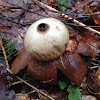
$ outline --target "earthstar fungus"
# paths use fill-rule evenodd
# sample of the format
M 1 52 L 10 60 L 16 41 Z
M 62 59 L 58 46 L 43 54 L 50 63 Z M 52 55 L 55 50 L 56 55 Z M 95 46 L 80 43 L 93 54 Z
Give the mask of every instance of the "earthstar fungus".
M 75 83 L 76 85 L 80 85 L 86 73 L 86 69 L 83 61 L 79 54 L 75 51 L 75 52 L 71 54 L 67 54 L 65 51 L 69 40 L 69 34 L 68 30 L 64 24 L 60 21 L 56 19 L 52 18 L 45 18 L 40 20 L 39 20 L 32 24 L 27 31 L 25 36 L 24 43 L 24 48 L 19 51 L 18 51 L 17 55 L 18 55 L 14 62 L 13 61 L 12 70 L 13 74 L 16 74 L 21 70 L 28 66 L 27 69 L 28 74 L 39 80 L 44 81 L 49 81 L 46 83 L 53 84 L 57 84 L 57 69 L 61 70 L 61 71 L 65 76 L 69 78 L 71 82 Z

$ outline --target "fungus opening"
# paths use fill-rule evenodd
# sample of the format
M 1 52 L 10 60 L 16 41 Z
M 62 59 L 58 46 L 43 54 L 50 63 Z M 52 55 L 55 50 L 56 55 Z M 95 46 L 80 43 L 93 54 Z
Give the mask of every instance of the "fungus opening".
M 37 28 L 39 32 L 40 30 L 42 32 L 43 30 L 43 32 L 48 30 L 49 29 L 49 25 L 45 23 L 40 23 L 42 24 L 39 24 Z

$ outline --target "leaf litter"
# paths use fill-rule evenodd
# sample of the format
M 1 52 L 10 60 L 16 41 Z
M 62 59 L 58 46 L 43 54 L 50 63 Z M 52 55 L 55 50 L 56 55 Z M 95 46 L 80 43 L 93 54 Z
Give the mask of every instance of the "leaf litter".
M 41 7 L 36 5 L 33 1 L 27 2 L 27 0 L 22 0 L 25 2 L 19 1 L 21 0 L 16 1 L 16 0 L 12 2 L 11 0 L 10 0 L 6 2 L 2 0 L 0 0 L 0 15 L 1 13 L 0 20 L 0 34 L 5 33 L 4 39 L 6 40 L 10 38 L 8 37 L 14 36 L 11 42 L 15 42 L 16 40 L 16 44 L 15 45 L 17 50 L 21 50 L 19 49 L 23 48 L 23 39 L 26 31 L 30 24 L 31 24 L 37 20 L 46 17 L 52 17 L 57 18 L 61 20 L 65 19 L 63 18 L 59 18 L 59 17 L 56 12 L 51 11 L 53 12 L 46 10 L 48 9 L 41 9 Z M 77 32 L 79 36 L 76 38 L 82 41 L 77 41 L 79 42 L 78 49 L 77 49 L 79 54 L 83 56 L 82 57 L 85 63 L 85 66 L 87 66 L 88 73 L 86 77 L 86 81 L 82 83 L 86 85 L 85 89 L 82 85 L 82 94 L 85 95 L 92 95 L 96 97 L 97 99 L 100 98 L 99 91 L 100 93 L 100 85 L 99 81 L 100 81 L 99 75 L 100 75 L 99 69 L 100 61 L 99 62 L 100 55 L 99 57 L 100 51 L 100 37 L 99 35 L 89 31 L 82 28 L 82 26 L 76 26 L 78 25 L 71 23 L 68 19 L 64 20 L 64 23 L 74 28 L 71 30 L 76 36 Z M 75 4 L 70 7 L 70 10 L 68 7 L 68 12 L 73 11 L 73 8 L 76 9 L 74 12 L 78 16 L 74 16 L 74 18 L 80 20 L 80 21 L 85 23 L 88 26 L 93 27 L 93 25 L 95 29 L 99 31 L 100 29 L 100 21 L 98 20 L 100 15 L 99 10 L 100 10 L 99 1 L 93 1 L 88 8 L 88 12 L 87 9 L 85 9 L 83 8 L 87 6 L 80 7 L 82 5 L 86 5 L 87 1 L 88 0 L 82 1 L 80 1 L 75 3 L 80 4 L 78 9 L 75 6 Z M 45 0 L 43 2 L 53 7 L 57 7 L 55 1 L 55 0 L 53 1 L 55 5 L 51 4 L 51 2 L 52 0 L 48 2 Z M 78 44 L 74 44 L 75 43 L 75 39 L 72 39 L 73 42 L 73 47 L 70 47 L 70 50 L 76 49 L 77 45 Z M 42 83 L 35 81 L 36 87 L 39 87 L 44 89 L 43 91 L 46 91 L 44 90 L 46 89 L 39 85 Z M 42 99 L 42 98 L 38 93 L 35 97 L 31 95 L 32 99 L 33 97 L 35 98 L 37 97 Z M 52 88 L 52 86 L 41 84 L 45 86 L 44 87 L 48 88 Z M 85 48 L 89 48 L 89 49 L 83 51 L 81 51 Z M 15 95 L 13 89 L 13 94 L 11 98 Z M 96 65 L 97 67 L 96 66 L 93 70 L 92 67 Z M 35 92 L 31 93 L 34 95 L 37 93 Z M 89 19 L 85 19 L 86 16 Z M 10 83 L 12 83 L 7 80 L 8 82 Z M 81 15 L 83 16 L 80 17 L 80 14 Z M 1 85 L 3 81 L 4 80 L 2 80 Z M 58 85 L 58 89 L 59 91 L 59 87 Z M 5 90 L 7 90 L 8 91 L 6 87 Z M 21 89 L 20 92 L 18 93 L 21 93 Z M 79 39 L 78 37 L 79 37 L 81 38 Z M 92 49 L 90 49 L 91 46 Z M 48 92 L 47 89 L 46 92 Z M 55 96 L 55 94 L 52 95 Z M 92 13 L 89 12 L 91 11 Z M 84 48 L 82 47 L 85 46 Z M 5 87 L 7 86 L 6 84 Z M 26 91 L 24 92 L 27 93 Z M 72 36 L 71 38 L 73 38 Z M 15 90 L 17 90 L 16 88 Z M 47 100 L 47 98 L 45 99 Z M 98 14 L 95 14 L 96 13 Z M 70 28 L 69 29 L 70 31 Z M 86 61 L 87 60 L 89 61 Z M 93 62 L 95 63 L 92 63 Z M 97 65 L 96 64 L 97 62 Z

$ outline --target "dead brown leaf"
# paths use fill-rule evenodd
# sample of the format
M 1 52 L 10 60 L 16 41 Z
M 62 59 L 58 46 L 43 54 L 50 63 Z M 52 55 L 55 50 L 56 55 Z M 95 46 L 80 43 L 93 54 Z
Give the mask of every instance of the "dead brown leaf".
M 50 93 L 46 91 L 41 89 L 41 91 L 42 91 L 47 94 L 51 97 L 55 99 L 56 100 L 66 100 L 65 97 L 65 95 L 61 92 L 55 91 L 51 93 Z M 39 99 L 40 100 L 51 100 L 49 98 L 38 93 Z
M 19 93 L 15 95 L 14 100 L 31 100 L 28 95 L 23 94 Z
M 78 46 L 77 50 L 79 54 L 86 56 L 92 56 L 93 52 L 92 48 L 84 42 L 80 41 L 78 45 Z
M 94 96 L 88 95 L 83 95 L 82 98 L 82 100 L 97 100 Z
M 100 66 L 99 64 L 98 69 L 95 75 L 96 79 L 96 80 L 100 85 Z
M 0 64 L 0 100 L 10 100 L 14 97 L 15 93 L 15 91 L 10 89 L 9 91 L 8 89 L 10 86 L 13 79 L 11 74 L 8 73 L 5 66 L 1 66 Z

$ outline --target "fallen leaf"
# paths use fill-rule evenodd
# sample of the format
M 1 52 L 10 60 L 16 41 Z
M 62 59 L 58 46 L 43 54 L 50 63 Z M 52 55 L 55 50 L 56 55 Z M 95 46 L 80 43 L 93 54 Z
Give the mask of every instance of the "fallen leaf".
M 97 100 L 94 96 L 90 95 L 83 95 L 82 98 L 82 100 Z
M 100 66 L 99 64 L 97 72 L 95 74 L 96 80 L 100 85 Z
M 15 91 L 10 89 L 9 91 L 8 89 L 10 86 L 13 79 L 11 74 L 8 73 L 5 66 L 1 66 L 0 64 L 0 100 L 12 100 L 13 96 L 14 98 L 15 92 Z
M 47 94 L 51 97 L 56 100 L 66 100 L 65 97 L 65 95 L 61 92 L 55 91 L 51 93 L 49 93 L 46 91 L 41 89 L 41 91 L 42 91 Z M 49 98 L 45 96 L 38 93 L 39 99 L 40 100 L 51 100 Z
M 31 100 L 29 96 L 24 94 L 19 93 L 15 95 L 14 100 Z
M 99 55 L 97 54 L 100 53 L 100 36 L 95 34 L 95 33 L 85 30 L 80 30 L 80 33 L 79 33 L 82 38 L 81 39 L 82 42 L 84 42 L 92 48 L 93 52 L 92 56 L 94 57 Z
M 79 54 L 86 56 L 92 56 L 93 52 L 92 48 L 88 45 L 85 43 L 81 41 L 80 41 L 78 45 L 78 46 L 77 50 Z

